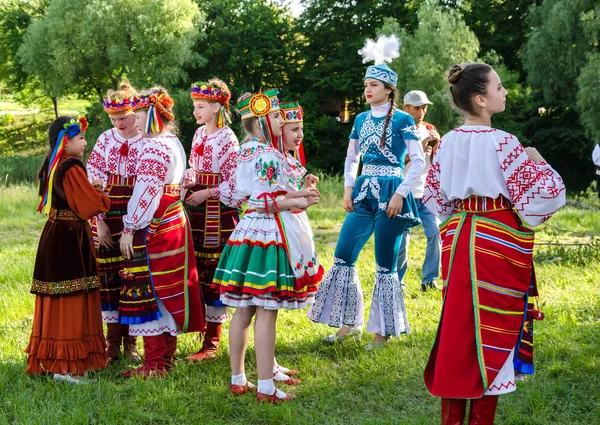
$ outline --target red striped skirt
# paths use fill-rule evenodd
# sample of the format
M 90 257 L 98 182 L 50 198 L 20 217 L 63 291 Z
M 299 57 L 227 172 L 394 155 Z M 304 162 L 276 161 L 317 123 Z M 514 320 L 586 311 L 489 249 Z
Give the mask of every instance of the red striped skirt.
M 457 204 L 456 212 L 440 226 L 442 246 L 443 307 L 435 342 L 424 374 L 426 386 L 433 395 L 450 398 L 480 398 L 493 381 L 520 339 L 527 307 L 527 294 L 531 285 L 534 232 L 525 227 L 505 199 L 472 197 Z
M 205 327 L 205 318 L 204 305 L 200 293 L 192 243 L 192 236 L 187 213 L 174 185 L 166 185 L 158 208 L 150 225 L 145 229 L 136 232 L 134 236 L 134 259 L 125 261 L 123 287 L 119 309 L 120 322 L 124 324 L 142 323 L 157 319 L 161 316 L 156 304 L 156 296 L 160 299 L 183 332 L 203 331 Z

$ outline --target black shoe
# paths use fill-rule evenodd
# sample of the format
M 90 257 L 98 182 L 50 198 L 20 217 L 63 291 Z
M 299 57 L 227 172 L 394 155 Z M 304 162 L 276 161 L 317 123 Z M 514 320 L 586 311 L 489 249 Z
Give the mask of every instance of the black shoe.
M 428 290 L 426 289 L 442 290 L 432 281 L 427 282 L 421 283 L 421 291 L 425 292 Z

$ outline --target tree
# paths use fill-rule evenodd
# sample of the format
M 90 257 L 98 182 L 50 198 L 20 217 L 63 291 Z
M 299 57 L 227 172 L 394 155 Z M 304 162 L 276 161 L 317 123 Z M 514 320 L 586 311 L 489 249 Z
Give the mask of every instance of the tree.
M 460 13 L 454 10 L 445 8 L 434 2 L 427 2 L 422 4 L 418 11 L 418 26 L 412 35 L 402 28 L 392 17 L 385 20 L 380 32 L 389 35 L 393 33 L 397 34 L 402 41 L 400 57 L 394 60 L 390 65 L 392 69 L 398 73 L 399 77 L 397 87 L 401 96 L 411 90 L 420 90 L 425 91 L 433 104 L 428 109 L 427 120 L 435 124 L 441 132 L 446 132 L 455 126 L 458 117 L 449 106 L 449 98 L 448 85 L 446 77 L 448 69 L 454 64 L 476 60 L 479 50 L 479 44 L 476 36 L 466 25 Z
M 528 81 L 541 100 L 540 110 L 545 111 L 536 122 L 531 122 L 530 140 L 557 169 L 562 175 L 568 186 L 582 188 L 588 185 L 592 177 L 591 152 L 594 144 L 585 134 L 598 137 L 597 93 L 598 59 L 600 9 L 596 0 L 546 0 L 539 6 L 533 7 L 530 16 L 531 33 L 522 53 L 524 67 L 528 72 Z
M 525 76 L 522 67 L 520 52 L 522 46 L 526 41 L 528 25 L 527 21 L 531 5 L 540 5 L 543 0 L 489 0 L 485 1 L 471 0 L 443 0 L 442 3 L 450 7 L 460 10 L 468 27 L 474 32 L 480 42 L 481 56 L 486 56 L 492 53 L 498 54 L 502 62 L 509 70 L 519 72 L 519 80 L 524 80 Z
M 30 75 L 23 68 L 22 64 L 17 57 L 17 53 L 23 41 L 23 37 L 27 29 L 33 20 L 38 19 L 44 15 L 47 7 L 47 0 L 35 0 L 24 2 L 21 0 L 8 0 L 0 3 L 0 80 L 6 85 L 14 91 L 22 90 L 31 80 Z
M 373 38 L 387 16 L 395 16 L 400 26 L 409 30 L 416 26 L 415 11 L 421 1 L 371 0 L 308 0 L 306 8 L 299 18 L 299 30 L 303 37 L 301 56 L 304 62 L 301 75 L 294 90 L 303 91 L 308 87 L 318 92 L 321 101 L 333 98 L 349 100 L 351 108 L 355 111 L 363 108 L 362 93 L 362 79 L 366 68 L 357 52 L 364 44 L 367 37 Z
M 593 10 L 596 0 L 546 0 L 541 6 L 533 7 L 531 15 L 531 24 L 533 28 L 529 38 L 523 49 L 522 55 L 524 66 L 528 73 L 528 80 L 533 88 L 541 90 L 543 97 L 547 104 L 556 107 L 574 107 L 577 93 L 577 82 L 580 72 L 584 67 L 589 59 L 587 54 L 597 49 L 598 38 L 593 36 L 593 31 L 585 31 L 585 21 L 581 18 L 584 13 Z
M 287 8 L 278 6 L 266 0 L 197 0 L 199 7 L 207 16 L 201 29 L 206 36 L 196 43 L 196 50 L 202 53 L 206 60 L 205 64 L 189 69 L 196 80 L 218 77 L 226 80 L 235 87 L 238 96 L 243 91 L 255 92 L 262 89 L 274 87 L 281 87 L 289 83 L 290 71 L 296 68 L 297 44 L 293 19 Z
M 46 15 L 29 25 L 19 53 L 25 71 L 38 77 L 43 83 L 45 91 L 52 96 L 60 96 L 70 93 L 93 96 L 100 100 L 108 88 L 115 87 L 123 76 L 127 75 L 133 83 L 142 86 L 158 83 L 165 85 L 174 84 L 186 76 L 181 67 L 187 63 L 199 63 L 202 58 L 191 50 L 200 34 L 197 27 L 201 16 L 197 6 L 190 0 L 173 0 L 166 2 L 159 0 L 55 0 L 50 2 Z
M 351 130 L 351 123 L 340 122 L 337 116 L 346 103 L 350 114 L 355 114 L 364 108 L 364 100 L 362 94 L 363 79 L 367 65 L 362 63 L 358 50 L 363 47 L 367 37 L 374 38 L 385 17 L 396 16 L 401 26 L 408 28 L 416 27 L 416 9 L 423 0 L 409 0 L 405 1 L 389 0 L 306 0 L 304 12 L 299 16 L 297 29 L 300 45 L 296 64 L 296 72 L 292 75 L 285 97 L 298 99 L 305 110 L 305 149 L 310 166 L 329 172 L 340 172 L 343 168 L 347 145 L 348 136 Z

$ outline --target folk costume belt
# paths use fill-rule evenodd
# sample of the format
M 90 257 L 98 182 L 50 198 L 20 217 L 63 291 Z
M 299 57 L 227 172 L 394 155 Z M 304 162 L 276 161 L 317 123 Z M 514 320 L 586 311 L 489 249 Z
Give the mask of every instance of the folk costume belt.
M 163 188 L 163 194 L 169 196 L 176 197 L 180 197 L 181 191 L 181 186 L 178 184 L 165 184 Z
M 363 167 L 361 175 L 372 176 L 395 177 L 400 177 L 402 173 L 402 169 L 400 167 L 392 166 L 383 166 L 379 165 L 365 164 Z
M 453 213 L 458 213 L 465 212 L 469 213 L 478 212 L 492 212 L 512 209 L 512 203 L 502 195 L 497 198 L 493 198 L 476 196 L 471 196 L 465 199 L 459 200 L 455 200 L 454 210 Z
M 222 180 L 222 177 L 220 173 L 207 173 L 195 172 L 195 183 L 199 185 L 210 187 L 215 187 L 221 184 Z
M 81 218 L 76 215 L 72 210 L 60 209 L 56 209 L 52 208 L 50 211 L 49 215 L 49 219 L 53 221 L 56 220 L 81 220 Z
M 219 199 L 207 199 L 205 203 L 204 241 L 202 246 L 205 248 L 216 248 L 220 246 L 221 212 L 221 203 Z M 204 173 L 196 172 L 195 177 L 195 184 L 209 188 L 218 186 L 222 180 L 221 174 L 217 173 Z
M 135 177 L 125 177 L 113 174 L 109 174 L 108 182 L 107 186 L 134 186 L 135 182 Z

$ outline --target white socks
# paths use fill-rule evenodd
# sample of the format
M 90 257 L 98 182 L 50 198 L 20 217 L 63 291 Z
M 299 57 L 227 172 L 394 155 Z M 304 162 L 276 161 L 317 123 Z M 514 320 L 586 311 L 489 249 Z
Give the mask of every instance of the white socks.
M 275 372 L 274 375 L 273 380 L 281 382 L 290 379 L 290 377 L 279 370 L 280 371 Z
M 276 390 L 275 387 L 273 379 L 261 380 L 259 378 L 258 383 L 258 389 L 257 391 L 264 394 L 270 395 L 274 394 Z
M 274 363 L 273 372 L 275 375 L 278 371 L 282 373 L 283 374 L 287 374 L 289 371 L 289 369 L 278 364 L 276 358 L 274 358 Z M 287 379 L 286 377 L 285 379 Z
M 246 385 L 247 381 L 247 379 L 244 371 L 240 374 L 236 375 L 232 375 L 231 380 L 231 384 L 234 385 L 239 385 L 243 386 Z

